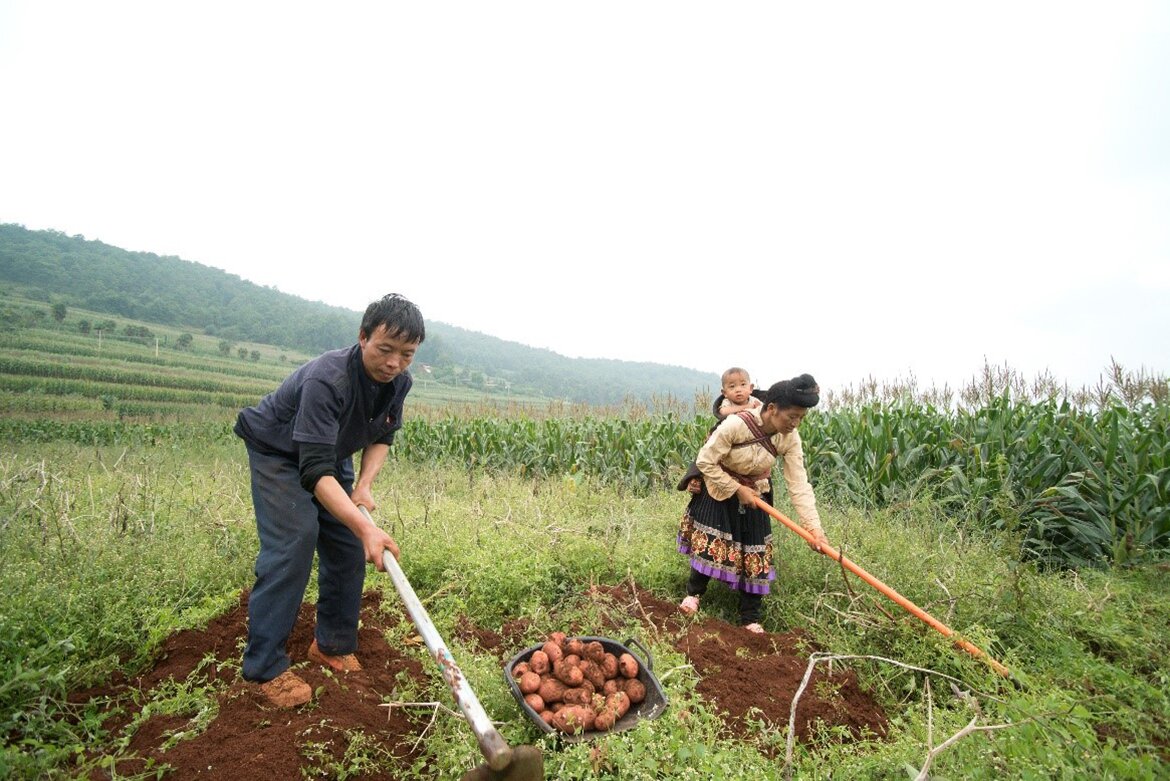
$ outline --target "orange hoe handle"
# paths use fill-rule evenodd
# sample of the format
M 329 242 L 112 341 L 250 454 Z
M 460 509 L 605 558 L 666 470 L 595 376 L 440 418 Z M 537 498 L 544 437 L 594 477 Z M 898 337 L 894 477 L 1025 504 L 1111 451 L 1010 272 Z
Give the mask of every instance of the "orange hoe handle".
M 821 544 L 821 552 L 833 559 L 904 609 L 943 635 L 954 640 L 955 645 L 974 657 L 985 661 L 1000 675 L 1006 678 L 1010 677 L 1010 670 L 988 655 L 975 645 L 963 639 L 954 639 L 954 630 L 941 622 L 836 550 L 827 544 Z M 813 541 L 813 536 L 809 532 L 761 499 L 755 498 L 757 506 L 809 542 Z

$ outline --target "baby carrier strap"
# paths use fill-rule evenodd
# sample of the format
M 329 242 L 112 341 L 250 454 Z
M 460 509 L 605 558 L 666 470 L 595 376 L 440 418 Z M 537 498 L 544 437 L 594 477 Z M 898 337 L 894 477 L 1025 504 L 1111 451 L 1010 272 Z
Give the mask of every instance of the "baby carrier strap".
M 754 438 L 750 440 L 732 445 L 732 449 L 758 444 L 765 448 L 773 457 L 778 457 L 779 454 L 769 435 L 765 433 L 753 415 L 747 411 L 742 411 L 736 414 L 745 422 Z
M 770 478 L 771 474 L 770 470 L 761 472 L 753 475 L 745 475 L 729 469 L 725 466 L 722 466 L 723 471 L 739 483 L 746 486 L 753 487 L 758 481 Z

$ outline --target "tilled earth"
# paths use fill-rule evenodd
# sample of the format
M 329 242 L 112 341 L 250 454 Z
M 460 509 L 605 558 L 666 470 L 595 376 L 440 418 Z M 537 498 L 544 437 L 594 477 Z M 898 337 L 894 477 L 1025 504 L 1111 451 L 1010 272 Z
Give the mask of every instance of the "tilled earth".
M 364 597 L 359 644 L 362 671 L 337 676 L 305 659 L 312 637 L 314 607 L 304 604 L 288 645 L 295 670 L 314 688 L 314 700 L 302 709 L 284 710 L 271 707 L 238 677 L 238 665 L 246 635 L 247 595 L 242 593 L 237 606 L 202 629 L 181 631 L 168 639 L 153 666 L 138 676 L 72 695 L 74 703 L 95 702 L 107 713 L 105 724 L 113 741 L 129 741 L 116 762 L 92 773 L 92 779 L 122 778 L 167 769 L 164 779 L 297 779 L 345 753 L 350 733 L 362 732 L 392 757 L 378 767 L 350 778 L 389 781 L 422 758 L 419 737 L 432 716 L 431 711 L 385 706 L 398 700 L 404 678 L 420 689 L 438 670 L 425 669 L 414 648 L 391 648 L 383 632 L 404 620 L 398 605 L 382 605 L 382 595 L 371 591 Z M 788 725 L 791 703 L 808 665 L 809 644 L 798 632 L 756 635 L 711 616 L 683 617 L 676 606 L 632 585 L 597 587 L 589 595 L 613 604 L 613 615 L 640 617 L 646 634 L 668 642 L 685 655 L 701 678 L 697 690 L 722 713 L 731 735 L 750 735 L 747 720 L 763 719 L 780 726 Z M 795 729 L 799 740 L 808 740 L 815 731 L 833 727 L 838 740 L 886 734 L 887 717 L 850 670 L 829 671 L 819 664 L 798 704 Z M 193 734 L 193 714 L 140 716 L 141 708 L 161 686 L 226 684 L 218 698 L 218 712 L 203 731 Z M 521 620 L 507 623 L 497 631 L 478 626 L 465 616 L 455 629 L 457 638 L 499 658 L 502 666 L 516 653 L 542 638 Z M 606 636 L 617 629 L 592 627 L 552 627 L 573 634 Z M 525 718 L 518 705 L 514 711 L 490 715 L 500 720 Z M 680 717 L 669 708 L 663 718 Z

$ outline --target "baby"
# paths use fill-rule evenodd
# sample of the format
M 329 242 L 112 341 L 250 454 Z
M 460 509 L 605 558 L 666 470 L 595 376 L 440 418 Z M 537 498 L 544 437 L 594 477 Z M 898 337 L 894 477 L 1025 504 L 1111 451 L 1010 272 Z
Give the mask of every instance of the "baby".
M 731 367 L 721 374 L 721 395 L 715 402 L 712 408 L 717 420 L 716 425 L 728 416 L 747 410 L 762 407 L 762 402 L 755 394 L 754 386 L 747 371 L 739 367 Z M 679 490 L 686 490 L 692 494 L 698 494 L 700 490 L 701 478 L 696 465 L 692 463 L 679 486 Z
M 762 404 L 761 400 L 753 395 L 754 387 L 746 370 L 738 367 L 733 367 L 726 370 L 722 375 L 721 379 L 722 401 L 719 406 L 717 416 L 721 419 L 731 414 L 750 409 L 759 408 Z

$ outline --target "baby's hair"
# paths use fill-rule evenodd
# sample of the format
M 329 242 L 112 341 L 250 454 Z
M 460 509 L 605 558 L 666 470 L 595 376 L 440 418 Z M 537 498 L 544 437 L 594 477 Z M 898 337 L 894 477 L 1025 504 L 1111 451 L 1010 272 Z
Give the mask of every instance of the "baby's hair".
M 750 375 L 747 370 L 739 367 L 731 367 L 724 371 L 721 377 L 721 384 L 726 385 L 730 377 L 731 377 L 737 374 L 743 374 L 750 382 Z

